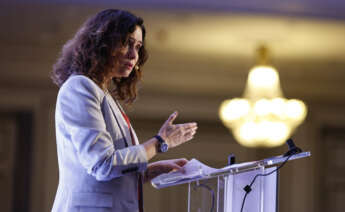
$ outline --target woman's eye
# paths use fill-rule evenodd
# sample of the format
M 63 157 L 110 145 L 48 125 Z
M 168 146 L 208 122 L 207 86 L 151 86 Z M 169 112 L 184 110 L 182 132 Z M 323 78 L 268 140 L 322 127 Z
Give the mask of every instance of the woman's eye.
M 129 47 L 133 46 L 133 42 L 130 40 L 126 40 L 123 46 L 125 47 Z
M 133 42 L 129 41 L 128 40 L 127 45 L 128 47 L 132 47 L 133 46 Z
M 137 45 L 136 48 L 137 51 L 139 51 L 142 46 L 141 45 Z
M 137 52 L 138 51 L 141 49 L 142 46 L 141 43 L 136 43 L 135 40 L 129 39 L 128 39 L 126 43 L 126 47 L 130 48 L 134 48 Z

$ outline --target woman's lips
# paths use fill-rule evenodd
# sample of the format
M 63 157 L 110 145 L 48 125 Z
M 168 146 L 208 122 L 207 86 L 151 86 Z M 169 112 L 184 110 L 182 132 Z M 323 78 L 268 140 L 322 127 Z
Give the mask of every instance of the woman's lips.
M 130 63 L 126 63 L 124 64 L 127 68 L 132 69 L 134 65 Z

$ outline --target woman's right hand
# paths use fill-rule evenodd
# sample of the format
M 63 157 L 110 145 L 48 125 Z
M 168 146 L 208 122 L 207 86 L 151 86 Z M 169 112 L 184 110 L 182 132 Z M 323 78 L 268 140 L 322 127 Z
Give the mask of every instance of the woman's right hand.
M 162 126 L 158 134 L 160 136 L 164 139 L 169 146 L 169 148 L 171 148 L 175 147 L 192 139 L 197 129 L 197 123 L 193 122 L 191 123 L 177 124 L 173 124 L 173 122 L 176 118 L 178 114 L 177 110 L 175 112 L 170 115 L 170 116 Z

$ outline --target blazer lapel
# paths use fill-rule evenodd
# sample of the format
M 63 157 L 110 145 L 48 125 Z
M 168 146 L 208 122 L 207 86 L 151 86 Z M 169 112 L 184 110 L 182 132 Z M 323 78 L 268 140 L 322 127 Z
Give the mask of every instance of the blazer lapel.
M 134 141 L 135 144 L 138 145 L 139 145 L 139 141 L 134 130 L 132 126 L 132 122 L 131 124 L 131 129 Z M 119 104 L 114 103 L 116 104 L 114 105 L 119 107 L 116 107 L 120 110 L 121 116 L 123 119 L 125 121 L 122 115 L 121 110 L 124 111 L 121 105 Z M 114 101 L 113 98 L 112 100 Z M 127 125 L 127 122 L 126 123 Z
M 131 125 L 132 135 L 133 133 L 133 138 L 135 142 L 136 145 L 139 145 L 139 141 L 134 130 L 132 126 Z
M 132 145 L 130 132 L 127 126 L 127 124 L 120 110 L 120 109 L 115 102 L 112 97 L 108 94 L 106 96 L 107 100 L 109 103 L 115 117 L 118 121 L 120 126 L 119 127 L 122 132 L 123 132 L 128 146 L 130 146 Z M 136 137 L 135 135 L 134 137 Z

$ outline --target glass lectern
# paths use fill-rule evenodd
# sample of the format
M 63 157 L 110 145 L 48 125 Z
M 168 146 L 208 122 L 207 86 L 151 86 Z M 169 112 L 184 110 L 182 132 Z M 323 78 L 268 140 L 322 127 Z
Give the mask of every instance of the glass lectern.
M 228 166 L 221 169 L 206 169 L 200 165 L 193 166 L 189 166 L 192 171 L 186 174 L 180 174 L 174 173 L 164 175 L 152 180 L 152 185 L 156 188 L 161 188 L 188 183 L 188 212 L 240 212 L 243 204 L 243 212 L 277 212 L 278 180 L 278 175 L 276 169 L 280 163 L 311 156 L 310 152 L 303 152 L 288 157 L 284 156 L 277 156 L 257 161 L 247 162 Z M 252 185 L 251 190 L 245 198 L 246 193 L 243 188 L 251 183 L 254 177 L 259 174 L 268 176 L 258 176 Z

